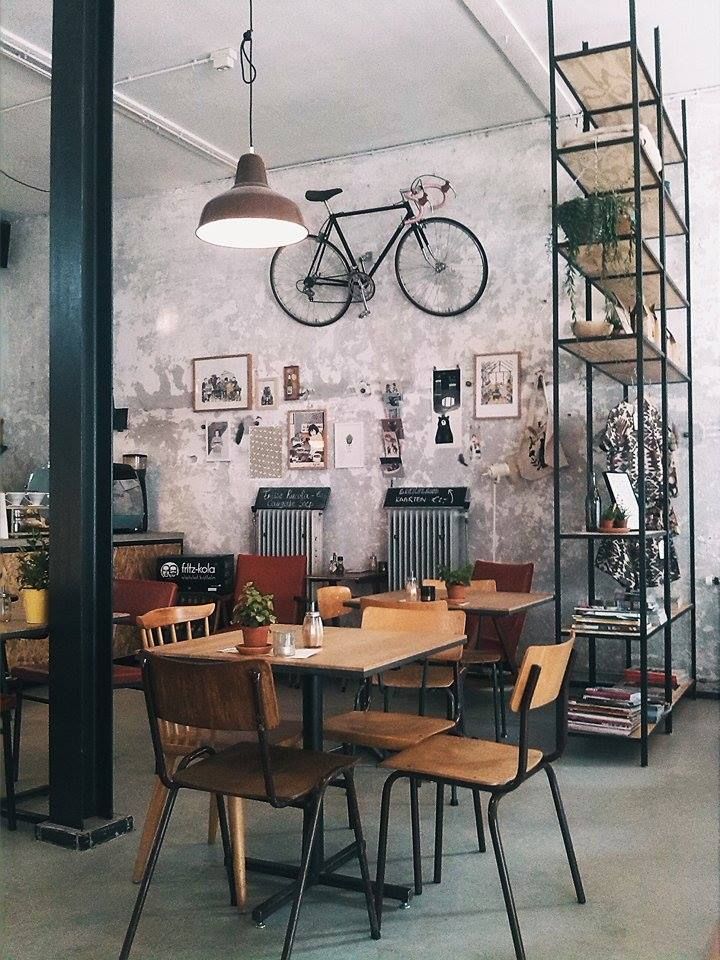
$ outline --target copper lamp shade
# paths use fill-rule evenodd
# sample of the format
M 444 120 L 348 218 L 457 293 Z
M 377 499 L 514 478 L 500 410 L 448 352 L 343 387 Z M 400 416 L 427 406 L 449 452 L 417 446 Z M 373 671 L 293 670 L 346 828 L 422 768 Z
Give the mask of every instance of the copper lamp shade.
M 240 157 L 233 187 L 210 200 L 203 209 L 196 232 L 198 238 L 214 245 L 237 248 L 272 248 L 299 242 L 307 236 L 308 232 L 298 206 L 291 200 L 271 190 L 268 184 L 265 166 L 261 157 L 254 153 L 246 153 Z

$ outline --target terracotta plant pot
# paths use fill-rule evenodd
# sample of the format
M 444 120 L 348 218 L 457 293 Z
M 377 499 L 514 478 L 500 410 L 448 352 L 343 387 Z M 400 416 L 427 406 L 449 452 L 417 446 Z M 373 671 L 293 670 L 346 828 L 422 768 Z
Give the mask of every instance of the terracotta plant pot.
M 627 523 L 624 519 L 623 521 L 615 521 L 614 525 L 614 529 L 616 532 L 620 532 L 624 533 L 628 531 Z
M 269 626 L 262 626 L 258 627 L 242 627 L 244 645 L 248 647 L 263 647 L 268 645 L 269 641 L 269 634 L 270 630 Z
M 31 589 L 25 588 L 21 590 L 25 609 L 25 615 L 28 623 L 37 624 L 43 624 L 48 622 L 49 602 L 49 593 L 47 589 Z
M 614 520 L 601 519 L 600 524 L 600 531 L 610 531 L 615 529 Z
M 447 584 L 447 597 L 451 600 L 462 600 L 466 599 L 468 587 L 464 584 Z

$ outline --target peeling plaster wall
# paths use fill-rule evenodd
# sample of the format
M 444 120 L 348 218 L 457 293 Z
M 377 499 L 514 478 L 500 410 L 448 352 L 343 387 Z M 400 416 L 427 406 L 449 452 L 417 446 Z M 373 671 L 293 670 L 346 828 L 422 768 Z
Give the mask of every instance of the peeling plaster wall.
M 551 369 L 551 274 L 547 252 L 549 177 L 547 125 L 539 124 L 408 147 L 275 173 L 272 185 L 296 199 L 308 188 L 343 186 L 335 210 L 391 202 L 416 174 L 435 170 L 450 178 L 459 192 L 446 213 L 468 224 L 482 240 L 490 261 L 490 283 L 479 304 L 464 316 L 443 320 L 420 313 L 405 300 L 395 281 L 390 260 L 379 270 L 371 316 L 361 320 L 354 305 L 336 325 L 318 331 L 301 327 L 280 312 L 268 284 L 269 254 L 213 249 L 192 236 L 199 210 L 218 185 L 206 185 L 165 196 L 118 202 L 115 214 L 115 403 L 130 408 L 129 431 L 116 435 L 116 455 L 137 451 L 148 453 L 151 527 L 186 531 L 188 550 L 230 552 L 253 549 L 250 506 L 260 484 L 319 484 L 333 487 L 325 527 L 325 553 L 342 552 L 348 567 L 364 566 L 371 553 L 386 556 L 379 418 L 383 415 L 380 393 L 387 380 L 401 381 L 405 395 L 404 484 L 470 485 L 472 494 L 469 535 L 471 557 L 491 555 L 491 484 L 481 473 L 491 462 L 512 458 L 518 447 L 535 371 Z M 309 400 L 262 413 L 262 425 L 285 424 L 288 410 L 317 405 L 326 408 L 330 425 L 339 420 L 361 420 L 365 425 L 366 462 L 364 470 L 287 471 L 282 481 L 248 479 L 248 440 L 232 446 L 231 463 L 205 463 L 203 424 L 211 418 L 192 410 L 192 358 L 237 352 L 252 353 L 257 376 L 281 376 L 284 364 L 298 363 Z M 718 345 L 714 330 L 720 287 L 717 274 L 720 104 L 716 94 L 690 102 L 696 369 L 698 577 L 720 572 L 720 544 L 711 501 L 702 494 L 716 484 L 718 461 Z M 12 451 L 2 459 L 3 482 L 9 487 L 22 485 L 30 468 L 46 458 L 47 224 L 43 217 L 14 226 L 14 267 L 3 276 L 2 404 Z M 463 450 L 472 431 L 480 434 L 483 450 L 481 463 L 465 467 L 457 462 L 458 448 L 435 447 L 431 394 L 432 367 L 461 365 L 463 382 L 472 378 L 475 352 L 521 351 L 523 415 L 520 420 L 474 421 L 472 387 L 463 396 Z M 530 484 L 515 476 L 498 486 L 498 560 L 535 560 L 537 589 L 552 589 L 552 485 L 548 479 Z M 562 361 L 563 447 L 570 463 L 564 475 L 563 509 L 566 528 L 580 528 L 584 493 L 584 373 L 578 362 Z M 699 585 L 699 675 L 717 680 L 717 591 Z M 379 252 L 395 221 L 393 214 L 349 222 L 347 233 L 356 252 Z M 573 547 L 562 554 L 568 606 L 583 594 L 584 551 Z M 596 430 L 621 394 L 597 381 Z M 551 628 L 550 608 L 529 616 L 525 639 L 546 637 Z M 320 227 L 322 206 L 303 205 L 311 229 Z M 598 574 L 599 592 L 612 595 L 614 582 Z M 683 430 L 683 405 L 674 399 L 672 408 Z M 369 398 L 357 392 L 361 379 L 372 384 Z M 678 657 L 685 661 L 683 632 L 678 630 Z M 688 507 L 682 497 L 677 507 L 682 518 Z M 232 432 L 241 417 L 229 412 Z M 686 581 L 673 590 L 687 596 Z

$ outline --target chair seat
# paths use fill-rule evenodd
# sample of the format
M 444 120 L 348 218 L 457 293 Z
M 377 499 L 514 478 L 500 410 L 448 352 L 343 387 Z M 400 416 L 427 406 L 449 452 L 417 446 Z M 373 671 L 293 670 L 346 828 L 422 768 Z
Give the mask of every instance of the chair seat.
M 226 750 L 238 744 L 258 744 L 256 732 L 238 731 L 217 731 L 188 729 L 186 736 L 179 739 L 167 738 L 163 740 L 163 748 L 166 756 L 181 757 L 186 755 L 204 744 L 210 744 L 218 750 Z M 287 747 L 299 745 L 302 737 L 302 723 L 298 721 L 280 721 L 279 727 L 267 732 L 267 738 L 270 745 Z
M 112 679 L 113 687 L 117 688 L 122 687 L 130 687 L 142 689 L 142 675 L 140 667 L 132 665 L 122 664 L 114 664 L 112 670 Z
M 501 786 L 512 780 L 517 773 L 519 750 L 516 745 L 444 735 L 439 735 L 389 758 L 382 763 L 383 767 L 413 774 L 425 775 L 430 778 L 474 784 L 478 786 Z M 541 762 L 543 755 L 538 749 L 528 749 L 527 769 L 531 770 Z
M 36 663 L 25 663 L 17 664 L 10 668 L 10 676 L 14 679 L 30 683 L 47 683 L 49 676 L 49 665 L 46 661 Z
M 396 670 L 387 671 L 381 678 L 382 685 L 389 688 L 419 689 L 422 685 L 423 671 L 422 665 L 410 665 Z M 453 668 L 428 666 L 425 685 L 427 689 L 442 689 L 454 687 L 454 675 Z
M 401 713 L 387 713 L 379 711 L 361 711 L 357 710 L 330 717 L 325 721 L 324 736 L 328 739 L 338 742 L 394 751 L 404 750 L 455 727 L 454 721 L 435 717 L 427 717 Z
M 174 774 L 173 779 L 180 786 L 212 793 L 220 793 L 253 800 L 268 801 L 259 745 L 255 743 L 237 745 L 198 762 L 185 769 Z M 355 759 L 344 755 L 323 753 L 278 746 L 269 748 L 270 760 L 277 797 L 281 801 L 288 802 L 300 800 L 318 788 L 323 781 L 341 773 L 355 764 Z
M 503 654 L 501 650 L 496 651 L 481 649 L 474 649 L 472 650 L 467 650 L 463 653 L 462 662 L 465 665 L 474 665 L 497 664 L 501 663 L 503 659 Z

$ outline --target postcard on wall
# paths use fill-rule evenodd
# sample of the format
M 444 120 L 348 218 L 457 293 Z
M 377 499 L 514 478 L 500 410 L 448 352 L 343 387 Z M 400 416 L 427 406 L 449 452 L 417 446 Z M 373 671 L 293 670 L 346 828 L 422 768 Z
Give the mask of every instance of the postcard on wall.
M 350 421 L 339 421 L 334 424 L 334 469 L 356 469 L 364 467 L 365 463 L 364 434 L 362 422 Z
M 394 432 L 398 440 L 404 439 L 404 428 L 402 419 L 398 417 L 387 418 L 381 419 L 381 425 L 383 432 Z
M 199 411 L 230 409 L 250 409 L 252 405 L 252 357 L 248 354 L 198 358 L 193 360 L 193 390 L 194 410 Z
M 520 416 L 520 352 L 475 355 L 475 417 L 480 419 L 503 418 L 514 418 Z
M 383 455 L 390 458 L 401 458 L 401 451 L 402 421 L 395 419 L 390 420 L 381 420 L 382 429 Z M 400 424 L 399 433 L 396 426 Z M 386 426 L 390 424 L 395 425 L 394 427 Z
M 206 460 L 215 462 L 230 461 L 230 434 L 228 421 L 214 421 L 207 424 L 206 431 Z
M 256 378 L 255 403 L 256 408 L 263 410 L 272 410 L 277 408 L 279 397 L 279 382 L 278 378 Z
M 398 457 L 381 457 L 380 461 L 383 477 L 396 479 L 404 477 L 404 469 L 402 460 Z
M 325 469 L 328 464 L 328 447 L 327 420 L 325 411 L 320 409 L 294 411 L 288 414 L 288 464 L 291 469 Z
M 283 474 L 284 463 L 283 452 L 284 432 L 282 426 L 252 426 L 249 431 L 249 474 L 251 478 L 281 478 Z

